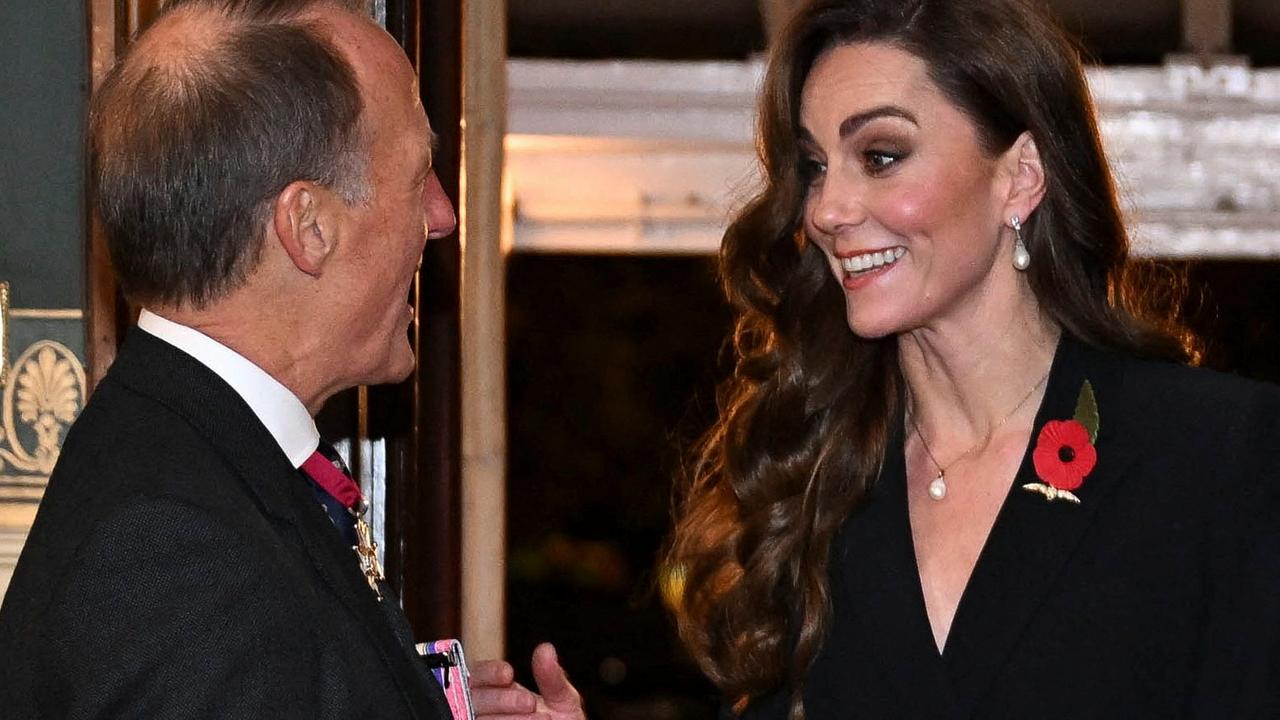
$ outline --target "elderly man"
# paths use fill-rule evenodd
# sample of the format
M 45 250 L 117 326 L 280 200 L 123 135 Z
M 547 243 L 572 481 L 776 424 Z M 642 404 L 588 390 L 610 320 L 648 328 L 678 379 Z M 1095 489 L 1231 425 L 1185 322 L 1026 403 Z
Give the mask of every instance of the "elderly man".
M 0 614 L 0 706 L 5 717 L 450 717 L 444 697 L 414 649 L 408 626 L 369 551 L 358 488 L 320 441 L 312 416 L 332 394 L 351 386 L 403 380 L 415 363 L 405 332 L 413 314 L 405 299 L 425 242 L 452 233 L 455 215 L 432 169 L 431 133 L 412 69 L 399 47 L 351 0 L 174 0 L 110 73 L 93 102 L 89 127 L 96 198 L 121 286 L 145 310 L 67 440 Z M 485 662 L 473 675 L 479 715 L 580 719 L 580 703 L 547 645 L 533 657 L 542 697 L 513 684 L 509 665 Z

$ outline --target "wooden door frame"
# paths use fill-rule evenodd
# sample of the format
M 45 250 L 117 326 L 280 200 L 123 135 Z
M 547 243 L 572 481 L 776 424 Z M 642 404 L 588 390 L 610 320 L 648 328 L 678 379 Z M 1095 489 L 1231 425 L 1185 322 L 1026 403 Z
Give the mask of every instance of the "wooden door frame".
M 87 392 L 91 392 L 113 361 L 129 319 L 129 308 L 123 299 L 111 268 L 103 227 L 90 202 L 86 203 L 85 302 L 84 318 Z M 161 0 L 86 0 L 87 58 L 90 95 L 98 90 L 103 77 L 126 47 L 137 30 L 153 17 L 160 7 Z M 89 187 L 91 179 L 86 149 L 85 187 Z
M 461 601 L 460 538 L 461 497 L 459 364 L 461 259 L 459 233 L 428 242 L 412 294 L 417 318 L 410 331 L 417 360 L 413 376 L 403 384 L 371 389 L 369 411 L 371 433 L 387 438 L 387 510 L 386 553 L 388 572 L 402 596 L 403 607 L 418 637 L 458 637 L 461 633 Z M 438 141 L 433 161 L 436 173 L 455 208 L 460 207 L 461 147 L 461 0 L 387 0 L 387 29 L 402 45 L 419 74 L 421 98 Z

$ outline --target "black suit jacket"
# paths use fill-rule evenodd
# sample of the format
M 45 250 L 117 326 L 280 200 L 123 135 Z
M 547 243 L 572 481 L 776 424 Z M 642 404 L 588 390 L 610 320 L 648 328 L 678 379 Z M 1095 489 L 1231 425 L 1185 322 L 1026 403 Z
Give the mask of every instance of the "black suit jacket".
M 833 624 L 803 688 L 808 718 L 1030 719 L 1139 718 L 1280 718 L 1280 395 L 1280 389 L 1211 372 L 1111 355 L 1066 338 L 1057 351 L 1031 443 L 1048 420 L 1071 419 L 1085 379 L 1095 390 L 1100 416 L 1096 467 L 1076 493 L 1082 503 L 1051 502 L 1020 487 L 1038 481 L 1029 448 L 959 604 L 944 653 L 938 653 L 928 624 L 909 527 L 901 421 L 869 501 L 849 518 L 834 541 L 830 560 Z M 784 719 L 785 692 L 754 703 L 746 717 Z
M 133 331 L 68 436 L 0 611 L 0 715 L 6 718 L 170 717 L 301 718 L 448 718 L 442 695 L 395 627 L 404 623 L 392 596 L 380 605 L 308 486 L 252 411 L 224 381 L 186 354 L 142 331 Z

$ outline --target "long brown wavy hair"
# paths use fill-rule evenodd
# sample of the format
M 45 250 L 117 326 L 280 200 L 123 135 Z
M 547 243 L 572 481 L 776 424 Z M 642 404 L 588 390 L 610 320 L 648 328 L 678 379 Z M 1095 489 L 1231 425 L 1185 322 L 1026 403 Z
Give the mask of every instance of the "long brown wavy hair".
M 720 253 L 721 283 L 738 316 L 732 340 L 736 368 L 718 392 L 719 419 L 692 452 L 666 565 L 683 578 L 681 593 L 670 599 L 682 640 L 704 671 L 740 711 L 753 697 L 789 690 L 792 718 L 804 718 L 801 684 L 828 627 L 828 553 L 833 534 L 860 502 L 879 473 L 892 426 L 900 422 L 904 392 L 895 338 L 863 339 L 849 331 L 842 291 L 821 251 L 800 231 L 805 190 L 798 142 L 800 93 L 814 63 L 825 51 L 840 45 L 871 42 L 890 44 L 923 60 L 935 85 L 975 124 L 983 151 L 996 156 L 1028 130 L 1038 146 L 1048 188 L 1023 230 L 1033 261 L 1026 276 L 1043 311 L 1065 331 L 1088 344 L 1145 357 L 1192 361 L 1191 339 L 1171 315 L 1151 308 L 1172 306 L 1176 292 L 1154 305 L 1139 289 L 1152 268 L 1133 263 L 1111 173 L 1105 159 L 1078 48 L 1032 0 L 815 0 L 799 10 L 771 53 L 759 105 L 758 147 L 763 187 L 728 226 Z

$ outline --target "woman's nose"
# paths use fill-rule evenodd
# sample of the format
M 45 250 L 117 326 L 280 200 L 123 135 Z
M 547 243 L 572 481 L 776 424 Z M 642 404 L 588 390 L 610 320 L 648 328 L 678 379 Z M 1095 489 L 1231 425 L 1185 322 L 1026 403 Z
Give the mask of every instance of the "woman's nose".
M 829 173 L 810 191 L 809 206 L 810 221 L 816 230 L 826 235 L 838 235 L 844 230 L 861 224 L 865 220 L 866 214 L 859 182 L 843 180 L 838 174 Z

